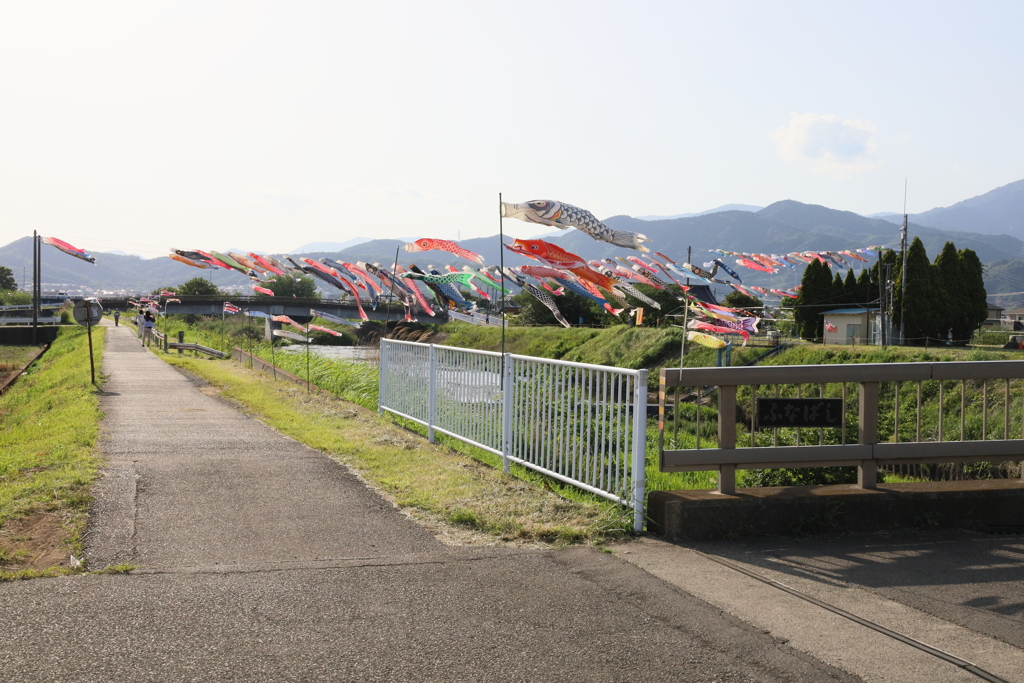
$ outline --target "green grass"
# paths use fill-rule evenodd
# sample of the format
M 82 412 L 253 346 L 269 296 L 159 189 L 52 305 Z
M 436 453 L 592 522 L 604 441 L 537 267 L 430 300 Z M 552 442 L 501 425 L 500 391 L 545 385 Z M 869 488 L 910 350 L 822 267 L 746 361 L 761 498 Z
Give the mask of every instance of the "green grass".
M 28 361 L 40 348 L 33 345 L 25 346 L 3 345 L 0 348 L 0 373 L 19 369 L 25 365 Z
M 678 328 L 635 328 L 616 326 L 608 328 L 507 328 L 505 350 L 512 353 L 594 364 L 631 368 L 650 368 L 648 389 L 656 391 L 660 367 L 677 367 L 681 332 Z M 761 361 L 767 365 L 916 362 L 938 362 L 964 360 L 1020 359 L 1018 352 L 972 348 L 865 347 L 831 346 L 798 342 L 775 357 Z M 378 375 L 364 364 L 316 358 L 311 364 L 311 381 L 365 407 L 376 409 Z M 656 424 L 652 422 L 648 429 L 647 476 L 649 490 L 715 487 L 715 472 L 661 473 L 658 466 Z M 448 336 L 443 345 L 493 351 L 501 350 L 501 329 L 450 322 L 441 328 Z M 981 384 L 973 383 L 969 389 L 966 438 L 980 438 L 982 422 L 978 400 Z M 937 388 L 926 383 L 924 390 L 923 435 L 935 431 L 938 413 Z M 715 365 L 718 352 L 689 343 L 683 365 L 691 368 Z M 880 438 L 892 438 L 892 415 L 896 397 L 883 391 L 881 402 Z M 276 353 L 276 364 L 300 376 L 306 375 L 304 355 Z M 714 447 L 717 414 L 714 408 L 705 408 L 703 446 Z M 733 347 L 732 365 L 744 364 L 765 352 L 764 347 Z M 737 483 L 753 485 L 773 479 L 762 471 L 739 471 Z M 917 397 L 905 388 L 900 397 L 902 415 L 910 415 Z M 696 441 L 691 429 L 684 425 L 677 437 L 681 448 L 693 448 Z M 856 439 L 856 396 L 849 398 L 853 420 L 848 420 L 847 439 Z M 999 438 L 1000 417 L 990 412 L 989 438 Z M 780 430 L 780 445 L 796 444 L 795 430 Z M 947 410 L 960 407 L 952 385 L 946 388 Z M 911 424 L 901 420 L 901 440 L 913 439 Z M 263 342 L 255 347 L 256 354 L 270 361 L 270 347 Z M 741 425 L 738 434 L 740 447 L 749 446 L 749 431 Z M 772 439 L 770 431 L 755 434 L 757 445 L 767 445 Z M 826 443 L 840 443 L 840 430 L 826 431 Z M 817 430 L 803 430 L 803 443 L 816 442 Z M 750 389 L 744 388 L 738 397 L 741 409 L 749 403 Z M 956 438 L 947 422 L 945 440 Z M 191 333 L 199 342 L 204 331 L 197 329 Z M 837 394 L 838 387 L 828 387 L 828 395 Z M 1011 413 L 1020 414 L 1016 399 Z M 420 432 L 422 428 L 410 422 L 409 428 Z M 489 455 L 472 455 L 486 462 Z
M 88 487 L 97 475 L 99 459 L 95 451 L 100 419 L 97 390 L 91 383 L 86 329 L 78 327 L 63 327 L 52 346 L 0 400 L 0 524 L 37 512 L 54 512 L 70 518 L 68 543 L 69 553 L 81 554 L 81 533 L 84 527 L 88 499 Z M 98 365 L 104 348 L 103 328 L 97 328 L 92 337 Z

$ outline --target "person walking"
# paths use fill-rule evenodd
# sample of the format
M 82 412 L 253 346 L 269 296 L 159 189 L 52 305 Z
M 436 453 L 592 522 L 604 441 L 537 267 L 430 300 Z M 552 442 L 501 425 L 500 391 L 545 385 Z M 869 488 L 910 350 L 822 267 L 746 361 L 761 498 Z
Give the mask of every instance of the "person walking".
M 146 310 L 143 317 L 143 346 L 149 346 L 151 342 L 155 325 L 155 318 L 151 310 Z
M 119 324 L 119 319 L 121 314 L 119 309 L 115 309 L 113 312 L 113 316 L 116 328 Z

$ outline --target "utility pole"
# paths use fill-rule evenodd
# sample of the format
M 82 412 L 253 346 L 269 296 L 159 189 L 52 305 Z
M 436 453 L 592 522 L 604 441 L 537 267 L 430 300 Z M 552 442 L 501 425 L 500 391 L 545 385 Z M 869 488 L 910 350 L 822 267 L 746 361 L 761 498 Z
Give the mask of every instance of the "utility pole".
M 905 327 L 905 299 L 907 276 L 907 263 L 908 217 L 906 209 L 907 182 L 905 178 L 905 200 L 903 220 L 901 231 L 901 242 L 902 262 L 901 279 L 902 283 L 901 294 L 901 307 L 900 344 L 906 346 Z
M 882 261 L 882 251 L 879 249 L 877 266 L 878 270 L 879 294 L 880 342 L 883 349 L 886 345 L 886 292 L 888 288 L 887 279 L 885 275 L 885 265 Z
M 33 335 L 32 333 L 33 344 L 38 344 L 38 318 L 40 310 L 40 265 L 41 255 L 39 247 L 39 236 L 34 229 L 32 243 L 33 265 L 33 292 L 32 305 Z
M 685 355 L 685 345 L 687 332 L 689 301 L 688 290 L 683 292 L 684 298 L 684 312 L 682 333 L 680 355 L 680 368 L 682 368 Z M 692 247 L 688 245 L 687 254 L 687 263 L 691 263 L 691 253 Z M 690 284 L 688 276 L 685 281 L 688 288 Z

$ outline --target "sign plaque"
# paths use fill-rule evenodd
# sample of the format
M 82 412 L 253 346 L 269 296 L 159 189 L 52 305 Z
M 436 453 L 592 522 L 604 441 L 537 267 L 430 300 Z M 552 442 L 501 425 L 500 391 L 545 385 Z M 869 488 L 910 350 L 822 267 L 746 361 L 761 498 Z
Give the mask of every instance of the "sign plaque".
M 757 398 L 757 429 L 765 429 L 781 427 L 815 427 L 822 428 L 842 426 L 843 412 L 843 399 L 807 398 L 781 398 Z
M 103 309 L 100 303 L 94 300 L 85 299 L 77 301 L 74 308 L 73 316 L 77 324 L 84 326 L 89 326 L 98 324 L 102 318 Z

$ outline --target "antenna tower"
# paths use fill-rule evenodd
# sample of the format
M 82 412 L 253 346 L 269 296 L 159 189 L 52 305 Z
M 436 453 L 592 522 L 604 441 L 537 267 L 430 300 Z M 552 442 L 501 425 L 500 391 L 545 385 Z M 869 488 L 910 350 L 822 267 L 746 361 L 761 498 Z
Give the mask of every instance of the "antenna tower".
M 901 249 L 902 255 L 901 286 L 901 308 L 900 341 L 901 345 L 906 345 L 905 330 L 905 300 L 907 277 L 908 221 L 908 216 L 906 211 L 907 191 L 907 180 L 905 177 L 905 195 L 903 221 L 901 232 Z

